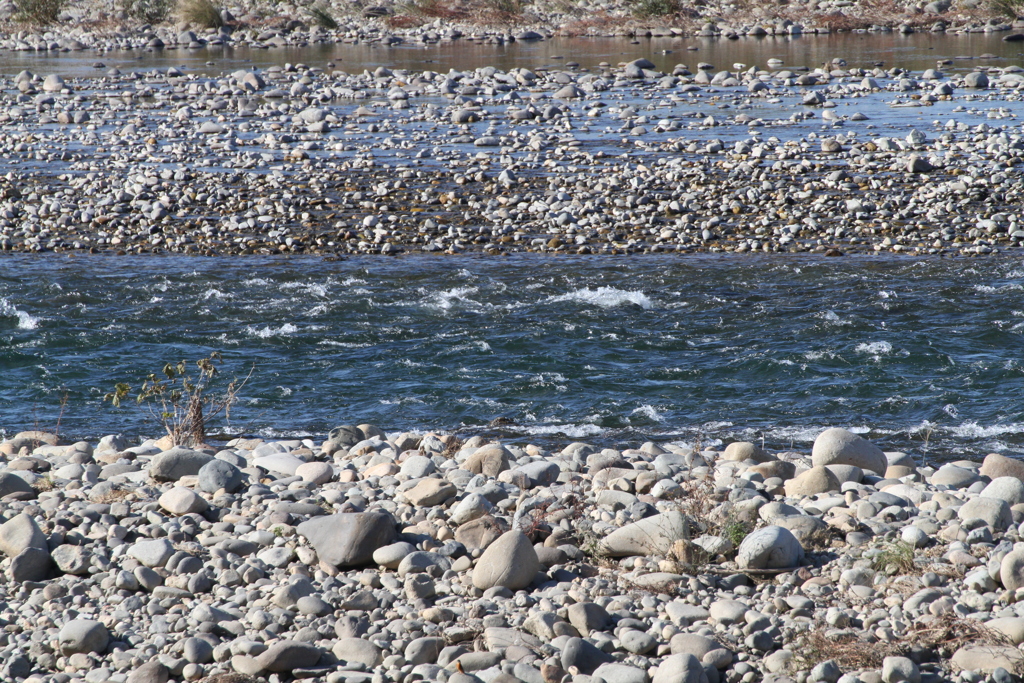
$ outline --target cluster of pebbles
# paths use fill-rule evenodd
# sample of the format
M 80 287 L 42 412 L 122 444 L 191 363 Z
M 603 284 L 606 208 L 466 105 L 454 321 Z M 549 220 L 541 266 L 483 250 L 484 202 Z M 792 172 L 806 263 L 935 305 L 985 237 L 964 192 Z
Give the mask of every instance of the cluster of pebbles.
M 2 82 L 0 151 L 10 172 L 0 179 L 0 249 L 7 251 L 79 251 L 123 253 L 267 254 L 300 253 L 330 255 L 413 252 L 534 252 L 577 253 L 887 251 L 921 254 L 986 254 L 1022 245 L 1024 233 L 1018 214 L 1024 191 L 1018 177 L 1024 144 L 1015 112 L 1024 91 L 1024 69 L 980 66 L 968 73 L 925 70 L 848 67 L 840 58 L 815 69 L 793 68 L 771 59 L 764 69 L 738 64 L 727 70 L 703 63 L 661 74 L 647 59 L 586 70 L 571 62 L 556 70 L 481 68 L 465 72 L 345 71 L 298 64 L 208 77 L 171 69 L 123 73 L 96 63 L 97 77 L 69 79 L 24 73 Z
M 931 468 L 905 453 L 885 453 L 861 437 L 836 427 L 819 434 L 811 453 L 770 453 L 751 443 L 733 443 L 721 451 L 649 443 L 622 451 L 575 442 L 559 451 L 433 434 L 387 434 L 369 425 L 338 427 L 324 442 L 235 439 L 224 447 L 171 447 L 166 438 L 133 445 L 118 436 L 60 446 L 52 434 L 27 431 L 1 443 L 0 679 L 17 683 L 319 682 L 334 683 L 629 683 L 1011 683 L 1024 669 L 1024 543 L 1024 462 L 998 455 Z

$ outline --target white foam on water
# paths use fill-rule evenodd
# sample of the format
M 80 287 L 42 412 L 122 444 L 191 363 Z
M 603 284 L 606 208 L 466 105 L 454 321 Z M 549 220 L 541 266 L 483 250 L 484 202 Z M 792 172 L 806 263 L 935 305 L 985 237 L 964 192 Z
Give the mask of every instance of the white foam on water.
M 819 318 L 829 325 L 846 326 L 853 325 L 853 321 L 842 319 L 838 314 L 831 310 L 815 313 L 814 317 Z
M 208 300 L 212 298 L 221 299 L 221 300 L 225 299 L 230 298 L 231 295 L 219 290 L 214 288 L 210 288 L 204 292 L 202 297 L 204 300 Z
M 892 353 L 893 347 L 891 343 L 884 341 L 877 341 L 879 342 L 860 343 L 854 348 L 855 352 L 868 354 L 876 356 L 876 357 Z
M 356 284 L 368 284 L 366 280 L 350 276 L 344 279 L 341 283 L 342 286 L 347 286 L 349 287 Z
M 385 405 L 421 404 L 425 404 L 423 400 L 413 397 L 407 397 L 409 396 L 396 399 L 379 399 L 380 404 Z
M 292 395 L 293 391 L 292 389 L 287 387 L 281 386 L 277 386 L 276 389 L 278 389 L 282 396 L 288 396 Z
M 38 328 L 42 319 L 19 309 L 6 298 L 0 298 L 0 317 L 6 317 L 17 318 L 18 322 L 16 326 L 18 329 L 33 330 Z
M 573 438 L 582 438 L 599 435 L 605 433 L 606 429 L 594 424 L 585 423 L 577 425 L 566 424 L 560 425 L 540 425 L 524 427 L 523 429 L 527 434 L 536 435 L 544 435 L 563 434 L 568 437 Z
M 656 422 L 662 422 L 664 418 L 660 412 L 653 406 L 648 404 L 643 404 L 632 411 L 631 415 L 642 415 Z
M 612 287 L 600 287 L 596 289 L 585 288 L 575 290 L 566 294 L 549 297 L 546 302 L 552 303 L 569 301 L 588 304 L 592 304 L 605 309 L 617 307 L 626 304 L 632 304 L 637 305 L 646 310 L 654 309 L 654 304 L 650 298 L 641 291 L 633 290 L 624 290 Z
M 266 286 L 271 283 L 267 280 L 262 278 L 249 278 L 242 281 L 242 284 L 248 287 L 255 286 Z
M 459 304 L 468 304 L 479 307 L 481 304 L 469 298 L 469 295 L 477 293 L 479 291 L 477 287 L 456 287 L 449 289 L 431 293 L 421 289 L 421 293 L 427 294 L 423 302 L 426 307 L 441 310 L 449 310 Z
M 967 438 L 988 438 L 995 437 L 1007 434 L 1017 434 L 1024 433 L 1024 423 L 1015 423 L 988 425 L 980 425 L 975 421 L 966 421 L 957 426 L 942 429 L 942 431 L 947 431 L 955 436 Z
M 281 284 L 281 290 L 297 290 L 305 293 L 323 298 L 327 298 L 327 291 L 326 287 L 320 284 L 313 283 L 292 282 Z
M 986 293 L 994 293 L 1004 291 L 1017 291 L 1024 290 L 1024 285 L 1017 283 L 1012 283 L 998 286 L 984 285 L 975 285 L 974 289 L 979 292 Z
M 288 336 L 298 331 L 298 327 L 290 323 L 286 323 L 276 328 L 269 326 L 258 328 L 250 325 L 246 327 L 246 333 L 252 336 L 265 339 L 277 336 Z

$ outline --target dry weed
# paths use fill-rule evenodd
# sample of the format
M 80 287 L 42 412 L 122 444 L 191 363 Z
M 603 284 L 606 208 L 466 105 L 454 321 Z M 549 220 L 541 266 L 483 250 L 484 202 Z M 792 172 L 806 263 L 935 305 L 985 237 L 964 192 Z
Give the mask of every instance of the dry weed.
M 801 665 L 809 669 L 823 661 L 834 660 L 843 670 L 870 669 L 881 669 L 885 657 L 903 655 L 903 647 L 891 644 L 865 641 L 851 633 L 827 634 L 824 628 L 819 627 L 807 633 L 799 639 L 799 647 L 793 648 Z

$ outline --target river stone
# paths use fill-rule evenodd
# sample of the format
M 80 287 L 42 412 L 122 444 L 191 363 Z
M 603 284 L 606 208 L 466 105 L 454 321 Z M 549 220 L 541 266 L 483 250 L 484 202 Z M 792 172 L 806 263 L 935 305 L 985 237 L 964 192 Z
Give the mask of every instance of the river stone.
M 769 462 L 775 459 L 772 456 L 758 446 L 750 442 L 733 442 L 726 447 L 722 457 L 726 461 L 740 461 L 753 460 L 759 463 Z
M 982 72 L 970 72 L 964 78 L 965 87 L 983 89 L 989 87 L 989 79 L 986 73 Z
M 291 673 L 294 669 L 314 667 L 322 656 L 320 649 L 308 643 L 289 640 L 284 640 L 274 644 L 256 658 L 256 662 L 260 670 L 278 673 Z
M 778 569 L 795 567 L 804 558 L 804 552 L 800 543 L 790 531 L 780 526 L 773 525 L 754 531 L 745 537 L 738 550 L 736 560 L 739 567 L 747 569 Z
M 200 496 L 189 488 L 177 486 L 160 495 L 158 501 L 159 505 L 164 509 L 174 515 L 184 515 L 194 513 L 200 513 L 208 509 L 208 503 Z
M 1008 476 L 994 479 L 981 491 L 980 495 L 984 497 L 995 498 L 1003 501 L 1012 507 L 1013 506 L 1024 502 L 1024 482 L 1014 477 Z
M 959 508 L 957 515 L 961 521 L 972 519 L 980 519 L 995 530 L 1004 530 L 1013 522 L 1010 507 L 1004 500 L 979 496 L 970 500 Z
M 512 590 L 524 588 L 531 584 L 540 567 L 536 552 L 529 540 L 520 530 L 514 529 L 504 534 L 488 546 L 477 562 L 473 570 L 473 585 L 482 591 L 495 586 L 503 586 Z
M 348 662 L 359 662 L 372 669 L 383 664 L 383 658 L 381 650 L 373 643 L 362 638 L 349 637 L 339 639 L 335 644 L 332 651 L 339 661 Z
M 449 519 L 453 524 L 461 525 L 489 514 L 493 509 L 493 504 L 480 494 L 476 493 L 470 493 L 461 500 L 451 511 L 449 515 Z
M 665 659 L 658 668 L 652 679 L 652 683 L 708 683 L 708 677 L 700 661 L 691 654 L 673 654 Z
M 496 477 L 501 472 L 509 469 L 508 451 L 501 445 L 487 445 L 477 450 L 473 453 L 462 463 L 461 468 L 476 474 L 483 474 L 489 477 Z
M 154 658 L 148 662 L 136 668 L 127 675 L 126 683 L 166 683 L 170 678 L 170 670 L 159 660 Z
M 1014 671 L 1024 663 L 1024 653 L 1014 647 L 1006 645 L 996 645 L 968 644 L 957 650 L 951 658 L 952 663 L 961 670 L 967 670 L 991 674 L 996 668 L 1002 668 L 1008 671 Z
M 920 683 L 921 679 L 921 674 L 916 663 L 912 660 L 906 657 L 892 657 L 884 657 L 882 671 L 882 683 Z
M 1024 640 L 1024 618 L 1020 617 L 1001 617 L 985 622 L 985 626 L 1002 634 L 1008 638 L 1013 645 L 1020 645 Z
M 11 472 L 0 472 L 0 498 L 1 498 L 13 493 L 23 493 L 36 494 L 35 489 L 23 478 Z
M 342 513 L 314 518 L 298 525 L 297 530 L 315 549 L 320 560 L 336 567 L 342 567 L 366 564 L 370 562 L 375 550 L 394 541 L 397 535 L 394 520 L 390 514 L 379 510 L 362 513 Z
M 590 675 L 601 665 L 615 661 L 612 656 L 600 650 L 593 643 L 578 637 L 572 637 L 562 646 L 561 657 L 562 668 L 566 670 L 574 666 L 583 674 Z
M 409 664 L 416 665 L 431 663 L 436 662 L 440 652 L 445 646 L 445 642 L 443 638 L 437 637 L 421 637 L 413 640 L 407 645 L 403 653 L 405 658 Z
M 85 547 L 68 544 L 62 544 L 52 551 L 51 556 L 53 561 L 61 572 L 72 575 L 82 575 L 87 573 L 90 565 L 90 555 L 86 552 Z
M 837 478 L 827 467 L 816 466 L 785 482 L 784 487 L 786 496 L 793 497 L 811 496 L 822 493 L 839 490 L 840 484 Z
M 672 655 L 686 654 L 691 655 L 700 660 L 708 653 L 720 648 L 723 646 L 716 641 L 701 635 L 689 633 L 681 633 L 673 636 L 670 641 L 670 651 Z
M 198 472 L 198 486 L 201 491 L 212 494 L 222 489 L 230 493 L 238 491 L 244 483 L 244 475 L 235 465 L 220 459 L 215 458 L 202 466 Z
M 593 673 L 594 678 L 598 678 L 608 683 L 649 683 L 648 675 L 646 670 L 636 667 L 618 663 L 606 663 L 598 667 Z
M 1004 588 L 1011 591 L 1015 591 L 1024 586 L 1024 550 L 1013 550 L 1005 555 L 1001 561 L 999 576 L 1001 582 Z
M 213 456 L 201 452 L 179 447 L 174 447 L 153 457 L 149 465 L 149 476 L 157 481 L 176 481 L 184 476 L 197 475 L 202 467 L 212 460 Z
M 468 551 L 485 549 L 505 532 L 506 528 L 499 520 L 492 516 L 486 515 L 461 525 L 455 530 L 455 540 L 465 546 Z
M 742 621 L 749 608 L 746 604 L 737 600 L 731 600 L 725 599 L 713 602 L 709 607 L 709 612 L 710 618 L 716 622 L 729 625 Z
M 61 653 L 66 656 L 78 653 L 101 653 L 106 649 L 109 639 L 108 629 L 98 621 L 86 619 L 75 619 L 65 623 L 59 632 L 58 639 Z
M 678 540 L 685 538 L 688 521 L 680 511 L 669 511 L 624 526 L 614 531 L 603 539 L 600 544 L 601 550 L 606 554 L 613 557 L 660 554 L 667 555 Z
M 812 463 L 815 468 L 835 464 L 843 464 L 850 465 L 882 475 L 888 467 L 888 461 L 884 453 L 876 446 L 858 435 L 841 428 L 832 428 L 824 431 L 816 438 L 812 450 Z
M 256 457 L 252 462 L 253 465 L 262 469 L 272 472 L 289 476 L 294 476 L 298 468 L 306 462 L 289 453 L 273 453 L 260 457 Z
M 601 606 L 592 602 L 581 602 L 569 606 L 567 611 L 569 622 L 585 637 L 589 636 L 592 631 L 604 631 L 610 618 L 606 610 Z
M 934 486 L 946 486 L 954 488 L 966 488 L 977 482 L 980 478 L 977 472 L 973 470 L 952 465 L 944 465 L 932 474 L 928 481 Z
M 47 578 L 53 564 L 50 553 L 45 549 L 29 547 L 11 559 L 9 567 L 9 573 L 11 580 L 15 582 L 28 581 L 41 581 Z
M 994 480 L 1001 477 L 1011 476 L 1020 479 L 1024 482 L 1024 461 L 1006 457 L 995 453 L 986 456 L 980 469 L 980 474 Z
M 422 480 L 403 494 L 410 503 L 416 506 L 424 506 L 429 507 L 441 504 L 456 495 L 458 491 L 455 485 L 442 479 L 422 479 Z
M 405 557 L 416 551 L 415 545 L 405 542 L 398 542 L 392 544 L 386 545 L 379 548 L 374 551 L 372 557 L 373 562 L 388 569 L 397 569 L 400 564 Z
M 147 567 L 162 567 L 168 561 L 175 551 L 170 541 L 165 538 L 138 541 L 131 546 L 127 551 L 128 555 Z
M 17 556 L 29 548 L 33 548 L 48 551 L 47 539 L 33 517 L 24 513 L 20 513 L 0 526 L 0 550 L 9 557 Z

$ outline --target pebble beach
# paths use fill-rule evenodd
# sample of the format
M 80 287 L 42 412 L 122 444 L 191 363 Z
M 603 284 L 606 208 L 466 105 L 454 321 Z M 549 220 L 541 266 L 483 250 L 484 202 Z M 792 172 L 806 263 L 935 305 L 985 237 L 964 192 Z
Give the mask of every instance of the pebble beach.
M 0 146 L 9 172 L 0 181 L 0 250 L 18 252 L 182 253 L 206 255 L 283 254 L 515 253 L 524 252 L 587 254 L 798 252 L 841 254 L 863 252 L 956 255 L 996 253 L 1021 246 L 1019 163 L 1024 146 L 1017 121 L 1024 71 L 1005 59 L 968 68 L 945 59 L 920 72 L 885 63 L 853 65 L 838 55 L 823 65 L 711 63 L 694 60 L 660 71 L 646 58 L 585 68 L 567 58 L 563 68 L 414 71 L 381 67 L 347 72 L 344 64 L 288 64 L 207 75 L 177 68 L 124 70 L 106 66 L 98 49 L 93 78 L 24 71 L 2 82 Z M 213 40 L 189 30 L 175 37 L 174 47 L 205 46 Z
M 167 438 L 133 443 L 116 436 L 64 445 L 46 432 L 23 432 L 0 443 L 4 456 L 0 534 L 4 632 L 0 663 L 4 680 L 38 683 L 256 682 L 405 683 L 421 680 L 460 683 L 913 683 L 1014 681 L 1022 670 L 1024 563 L 1019 527 L 1024 520 L 1024 463 L 995 454 L 935 466 L 910 453 L 886 452 L 842 428 L 822 431 L 810 452 L 768 452 L 746 441 L 715 450 L 654 443 L 618 450 L 574 442 L 557 449 L 436 434 L 390 433 L 362 424 L 337 427 L 323 440 L 266 441 L 240 438 L 220 448 L 172 446 Z

